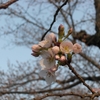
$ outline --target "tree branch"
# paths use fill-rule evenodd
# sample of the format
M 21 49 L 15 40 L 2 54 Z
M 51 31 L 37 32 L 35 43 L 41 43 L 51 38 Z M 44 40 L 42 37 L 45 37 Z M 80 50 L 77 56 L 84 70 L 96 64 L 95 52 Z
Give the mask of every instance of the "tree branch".
M 68 0 L 66 0 L 56 11 L 54 15 L 53 21 L 52 22 L 49 28 L 43 35 L 41 39 L 42 41 L 43 39 L 48 32 L 50 31 L 53 25 L 56 20 L 56 18 L 61 8 L 67 4 Z
M 69 68 L 77 77 L 89 90 L 94 94 L 94 92 L 91 87 L 87 84 L 85 82 L 82 77 L 78 74 L 72 66 L 67 62 L 67 64 Z
M 9 6 L 19 0 L 11 0 L 3 4 L 0 4 L 0 9 L 5 9 L 9 7 Z

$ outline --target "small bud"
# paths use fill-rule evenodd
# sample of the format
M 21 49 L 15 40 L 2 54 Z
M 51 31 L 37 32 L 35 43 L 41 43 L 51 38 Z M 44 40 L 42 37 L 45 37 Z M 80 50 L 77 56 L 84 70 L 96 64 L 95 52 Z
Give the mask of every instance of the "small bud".
M 30 54 L 33 56 L 36 57 L 40 56 L 39 55 L 39 53 L 36 53 L 34 52 Z
M 69 36 L 73 31 L 73 29 L 71 27 L 68 32 Z
M 66 58 L 63 54 L 60 59 L 61 62 L 65 62 L 66 60 Z
M 58 60 L 60 59 L 60 56 L 59 55 L 55 55 L 55 59 Z
M 66 34 L 65 39 L 68 38 L 69 35 L 72 34 L 73 30 L 74 29 L 70 28 L 67 35 Z
M 32 46 L 32 51 L 35 52 L 39 52 L 41 48 L 39 45 L 36 44 Z
M 61 24 L 58 29 L 59 40 L 60 39 L 62 39 L 63 38 L 65 33 L 64 30 L 64 26 Z
M 54 54 L 56 54 L 60 51 L 58 46 L 55 46 L 51 48 Z
M 68 63 L 66 63 L 67 59 L 66 59 L 65 55 L 61 55 L 60 59 L 59 60 L 59 64 L 63 66 L 64 66 Z
M 80 44 L 76 43 L 73 45 L 73 52 L 76 53 L 80 53 L 82 50 L 82 46 Z

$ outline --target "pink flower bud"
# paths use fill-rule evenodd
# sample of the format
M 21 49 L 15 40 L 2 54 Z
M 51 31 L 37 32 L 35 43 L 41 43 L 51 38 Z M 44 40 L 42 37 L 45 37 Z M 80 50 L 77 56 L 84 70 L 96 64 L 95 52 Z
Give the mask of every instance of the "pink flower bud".
M 35 44 L 35 45 L 32 46 L 32 51 L 35 52 L 39 52 L 41 48 L 40 46 Z
M 57 54 L 59 51 L 59 47 L 57 46 L 55 46 L 51 48 L 54 54 Z
M 63 54 L 60 59 L 61 62 L 65 62 L 66 60 L 66 58 Z
M 59 39 L 62 39 L 63 38 L 65 33 L 64 30 L 64 26 L 61 24 L 58 29 L 58 33 Z
M 76 43 L 73 45 L 73 52 L 76 53 L 80 53 L 82 50 L 82 48 L 80 44 Z
M 39 54 L 34 52 L 30 54 L 33 56 L 36 57 L 40 56 L 39 55 Z
M 73 28 L 70 28 L 68 32 L 68 34 L 71 34 L 73 32 Z
M 55 59 L 58 60 L 60 59 L 60 56 L 59 55 L 55 55 Z
M 58 29 L 60 31 L 64 31 L 64 26 L 61 24 Z

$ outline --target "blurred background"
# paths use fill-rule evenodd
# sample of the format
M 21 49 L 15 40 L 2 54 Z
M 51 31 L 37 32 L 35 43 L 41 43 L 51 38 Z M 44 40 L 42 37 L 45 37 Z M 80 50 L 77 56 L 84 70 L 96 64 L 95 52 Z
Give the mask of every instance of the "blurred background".
M 86 93 L 90 93 L 90 92 L 76 77 L 68 68 L 67 66 L 63 67 L 63 66 L 59 67 L 59 70 L 56 71 L 57 78 L 56 82 L 49 85 L 46 83 L 44 79 L 39 76 L 40 67 L 39 62 L 40 58 L 38 57 L 36 58 L 31 55 L 32 51 L 31 50 L 32 45 L 36 44 L 41 41 L 41 39 L 43 35 L 49 28 L 54 18 L 54 15 L 57 10 L 66 0 L 20 0 L 15 2 L 9 6 L 5 9 L 0 8 L 0 91 L 6 91 L 5 93 L 0 96 L 0 100 L 32 100 L 36 97 L 45 95 L 45 93 L 50 93 L 48 92 L 57 93 L 64 92 L 62 93 L 71 92 L 79 93 L 81 94 Z M 80 75 L 91 88 L 100 88 L 100 0 L 68 0 L 68 2 L 65 6 L 61 8 L 57 16 L 56 15 L 56 20 L 51 29 L 49 33 L 52 32 L 56 34 L 57 37 L 58 29 L 59 25 L 62 24 L 64 25 L 66 35 L 70 28 L 73 28 L 73 34 L 68 38 L 73 42 L 77 42 L 82 45 L 82 53 L 80 54 L 74 55 L 72 61 L 71 65 L 73 66 L 77 73 L 81 74 Z M 48 97 L 43 100 L 74 100 L 83 100 L 79 97 L 64 96 L 62 97 Z M 0 5 L 4 4 L 9 1 L 7 0 L 0 0 Z M 90 98 L 84 98 L 84 100 L 89 100 L 90 100 Z M 95 100 L 99 100 L 99 98 L 95 98 Z

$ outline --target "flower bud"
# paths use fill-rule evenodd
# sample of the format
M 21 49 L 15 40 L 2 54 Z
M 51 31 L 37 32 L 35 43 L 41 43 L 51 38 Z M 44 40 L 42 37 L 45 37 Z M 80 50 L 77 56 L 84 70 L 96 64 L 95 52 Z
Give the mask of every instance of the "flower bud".
M 73 31 L 73 28 L 70 28 L 68 32 L 69 36 Z
M 73 52 L 76 53 L 80 53 L 82 50 L 82 48 L 80 44 L 76 43 L 73 45 Z
M 57 46 L 55 46 L 51 48 L 54 54 L 57 54 L 59 51 L 59 47 Z
M 33 56 L 36 57 L 40 56 L 39 55 L 39 53 L 36 53 L 34 52 L 30 54 Z
M 64 30 L 64 26 L 61 24 L 58 29 L 58 33 L 59 39 L 62 39 L 63 38 L 65 33 Z
M 59 55 L 55 55 L 55 59 L 58 60 L 60 59 L 60 56 Z
M 66 64 L 66 62 L 67 60 L 65 55 L 61 55 L 60 59 L 59 60 L 59 64 L 63 66 L 67 65 Z
M 35 52 L 39 52 L 41 48 L 40 46 L 35 44 L 35 45 L 32 46 L 32 51 Z
M 65 62 L 66 60 L 66 58 L 63 54 L 60 59 L 61 62 Z
M 69 35 L 72 34 L 73 30 L 74 29 L 70 28 L 67 35 L 66 34 L 65 38 L 68 38 Z

